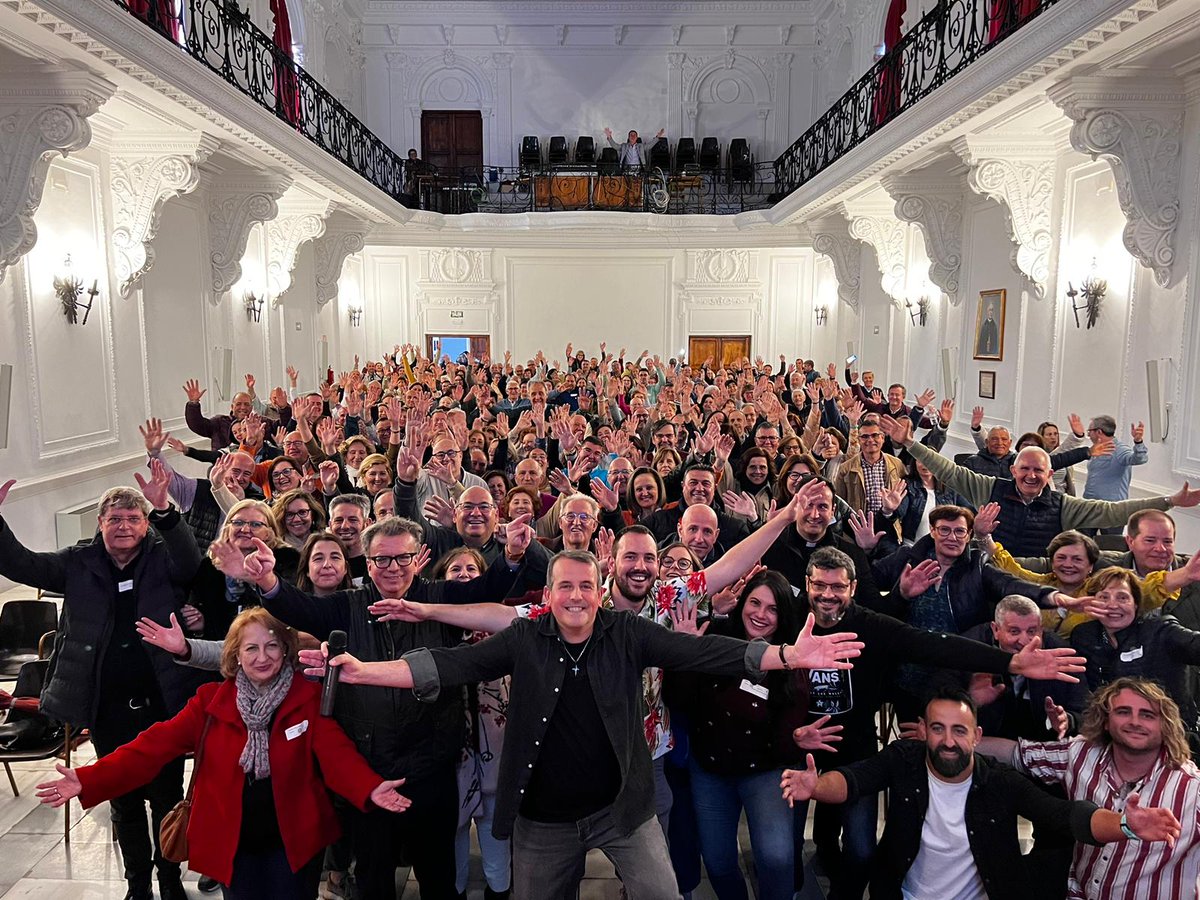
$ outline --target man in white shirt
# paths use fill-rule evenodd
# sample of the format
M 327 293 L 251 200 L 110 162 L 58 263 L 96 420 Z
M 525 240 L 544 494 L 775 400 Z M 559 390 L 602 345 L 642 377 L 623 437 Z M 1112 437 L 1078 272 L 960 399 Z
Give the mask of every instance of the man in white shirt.
M 618 162 L 622 168 L 645 167 L 649 165 L 650 148 L 659 140 L 665 138 L 665 129 L 660 129 L 649 144 L 639 143 L 639 136 L 636 130 L 629 131 L 627 143 L 617 144 L 614 140 L 611 128 L 605 128 L 605 136 L 610 146 L 617 148 Z
M 877 851 L 871 885 L 872 900 L 1003 900 L 1029 900 L 1036 874 L 1025 865 L 1017 839 L 1017 816 L 1028 818 L 1039 828 L 1068 828 L 1076 840 L 1089 845 L 1131 840 L 1172 841 L 1180 834 L 1180 822 L 1169 809 L 1141 807 L 1137 793 L 1128 796 L 1123 813 L 1102 809 L 1090 802 L 1063 800 L 1051 796 L 1012 769 L 996 766 L 974 752 L 982 736 L 973 702 L 968 694 L 954 689 L 937 692 L 927 705 L 923 719 L 925 741 L 897 740 L 875 756 L 818 776 L 810 753 L 807 770 L 785 770 L 782 779 L 783 795 L 790 803 L 815 798 L 824 803 L 845 803 L 886 789 L 890 791 L 887 823 Z

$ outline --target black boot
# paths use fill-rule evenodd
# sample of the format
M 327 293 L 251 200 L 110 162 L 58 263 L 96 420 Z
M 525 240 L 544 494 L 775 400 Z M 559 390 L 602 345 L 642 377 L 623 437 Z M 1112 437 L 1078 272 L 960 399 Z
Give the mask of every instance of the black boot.
M 139 880 L 135 882 L 133 881 L 129 882 L 128 889 L 126 894 L 123 900 L 153 900 L 153 893 L 149 881 L 143 881 Z
M 158 880 L 158 891 L 160 900 L 188 900 L 188 896 L 179 876 L 162 878 L 161 874 Z
M 198 882 L 198 887 L 200 891 L 207 894 L 216 892 L 220 887 L 220 883 L 213 878 L 206 876 L 201 876 Z

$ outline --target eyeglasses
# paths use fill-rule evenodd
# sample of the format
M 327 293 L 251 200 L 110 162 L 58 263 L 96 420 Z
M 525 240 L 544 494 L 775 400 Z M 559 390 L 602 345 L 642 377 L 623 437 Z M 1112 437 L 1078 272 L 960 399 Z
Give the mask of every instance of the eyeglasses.
M 578 524 L 585 525 L 589 522 L 594 520 L 595 517 L 587 513 L 568 513 L 561 516 L 560 519 L 570 525 Z
M 284 516 L 285 520 L 300 519 L 312 518 L 312 509 L 306 508 L 301 510 L 286 512 Z
M 961 539 L 967 537 L 970 532 L 967 528 L 961 527 L 936 526 L 933 530 L 937 535 L 944 538 L 953 537 Z
M 291 477 L 299 474 L 296 469 L 289 467 L 278 467 L 272 471 L 272 480 L 278 480 Z
M 476 512 L 485 514 L 497 507 L 491 503 L 483 502 L 481 503 L 460 503 L 458 506 L 459 509 L 468 514 Z
M 449 460 L 457 458 L 461 455 L 461 451 L 457 450 L 447 450 L 432 453 L 431 457 L 441 462 L 445 462 Z
M 827 593 L 842 594 L 848 592 L 850 588 L 850 583 L 829 583 L 810 579 L 808 582 L 810 592 L 815 593 Z
M 250 529 L 253 533 L 270 526 L 266 523 L 241 519 L 234 519 L 229 522 L 230 527 L 235 530 L 242 529 Z
M 797 470 L 787 472 L 786 479 L 786 483 L 798 483 L 810 473 Z
M 115 528 L 127 527 L 131 528 L 135 527 L 144 521 L 146 517 L 141 515 L 136 516 L 106 516 L 105 523 L 110 527 Z
M 664 569 L 672 569 L 685 572 L 694 570 L 694 563 L 688 558 L 675 558 L 665 557 L 660 560 L 660 568 Z
M 418 553 L 411 552 L 393 555 L 375 556 L 370 556 L 366 559 L 376 567 L 382 569 L 386 569 L 390 568 L 394 565 L 399 568 L 406 566 L 412 563 Z
M 859 441 L 883 441 L 883 434 L 879 431 L 874 433 L 859 433 Z

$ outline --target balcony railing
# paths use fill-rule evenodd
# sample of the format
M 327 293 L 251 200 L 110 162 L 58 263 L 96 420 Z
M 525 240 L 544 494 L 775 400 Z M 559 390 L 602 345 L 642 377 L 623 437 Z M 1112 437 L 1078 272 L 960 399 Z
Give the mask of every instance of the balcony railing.
M 868 72 L 787 149 L 775 160 L 776 201 L 787 196 L 916 104 L 926 96 L 1060 0 L 943 0 L 879 59 Z
M 588 209 L 611 209 L 688 214 L 731 214 L 768 207 L 784 198 L 1060 0 L 942 0 L 772 164 L 755 164 L 738 174 L 731 169 L 623 174 L 618 181 L 597 171 L 508 172 L 492 167 L 421 177 L 251 21 L 234 0 L 112 0 L 313 143 L 399 202 L 447 213 Z

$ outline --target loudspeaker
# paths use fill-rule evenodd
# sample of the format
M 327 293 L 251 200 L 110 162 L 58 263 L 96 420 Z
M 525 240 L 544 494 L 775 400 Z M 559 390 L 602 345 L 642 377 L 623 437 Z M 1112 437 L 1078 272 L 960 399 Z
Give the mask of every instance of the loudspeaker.
M 220 401 L 230 401 L 231 395 L 233 372 L 233 352 L 231 348 L 215 347 L 212 352 L 212 367 L 214 391 Z
M 952 399 L 956 399 L 958 386 L 957 367 L 957 348 L 949 347 L 942 349 L 942 364 L 943 396 Z
M 1170 378 L 1173 360 L 1168 358 L 1146 360 L 1146 370 L 1148 398 L 1150 442 L 1164 442 L 1168 436 L 1170 425 Z
M 0 364 L 0 449 L 8 449 L 8 439 L 10 412 L 13 368 L 12 364 Z

